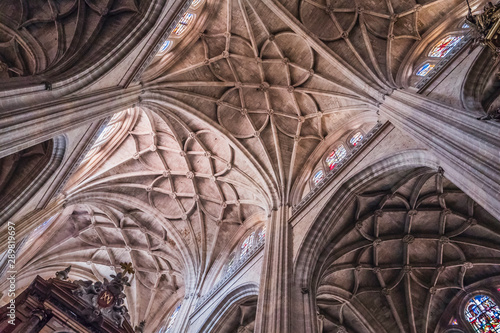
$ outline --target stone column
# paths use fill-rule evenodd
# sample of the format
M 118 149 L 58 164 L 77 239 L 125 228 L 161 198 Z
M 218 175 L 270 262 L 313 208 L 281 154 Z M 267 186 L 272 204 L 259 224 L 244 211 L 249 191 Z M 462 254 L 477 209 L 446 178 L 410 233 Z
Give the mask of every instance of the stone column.
M 464 110 L 455 109 L 411 92 L 399 90 L 386 97 L 380 108 L 381 114 L 402 130 L 425 145 L 436 156 L 445 172 L 445 176 L 495 217 L 500 220 L 500 124 L 495 122 L 477 120 L 474 115 Z
M 290 332 L 290 293 L 291 271 L 292 270 L 291 259 L 292 252 L 291 245 L 291 229 L 288 223 L 289 206 L 282 206 L 272 211 L 270 219 L 267 224 L 265 248 L 257 308 L 255 333 L 286 333 Z
M 40 330 L 51 317 L 51 311 L 43 309 L 34 309 L 31 314 L 31 316 L 29 320 L 21 325 L 20 325 L 14 329 L 13 333 L 38 333 Z

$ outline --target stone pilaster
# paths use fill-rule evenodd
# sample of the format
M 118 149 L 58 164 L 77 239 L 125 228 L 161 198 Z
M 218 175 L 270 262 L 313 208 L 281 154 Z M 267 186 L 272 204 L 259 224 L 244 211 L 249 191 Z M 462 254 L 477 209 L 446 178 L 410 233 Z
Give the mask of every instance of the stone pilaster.
M 397 91 L 386 97 L 380 108 L 381 114 L 402 130 L 425 145 L 435 155 L 445 172 L 446 177 L 487 210 L 496 218 L 500 220 L 500 207 L 498 203 L 500 199 L 500 124 L 495 122 L 477 120 L 474 114 L 444 105 L 420 95 L 404 91 Z
M 270 219 L 267 224 L 265 251 L 264 256 L 257 309 L 255 333 L 286 333 L 290 332 L 290 298 L 291 266 L 291 228 L 288 222 L 289 209 L 286 205 L 272 211 Z

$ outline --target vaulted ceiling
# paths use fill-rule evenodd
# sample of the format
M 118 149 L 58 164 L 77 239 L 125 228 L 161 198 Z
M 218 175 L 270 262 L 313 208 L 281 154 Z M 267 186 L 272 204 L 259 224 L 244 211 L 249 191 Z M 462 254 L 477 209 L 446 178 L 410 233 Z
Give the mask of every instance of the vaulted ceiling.
M 10 1 L 0 1 L 0 68 L 0 78 L 35 75 L 53 71 L 59 72 L 64 71 L 78 72 L 79 68 L 70 68 L 78 61 L 90 57 L 104 48 L 119 42 L 114 36 L 132 28 L 137 24 L 148 5 L 149 1 L 141 1 L 139 5 L 134 0 L 65 0 L 56 2 L 43 0 L 32 0 Z
M 500 273 L 499 249 L 500 234 L 495 226 L 498 222 L 466 195 L 449 182 L 442 174 L 417 169 L 386 176 L 358 195 L 353 203 L 342 216 L 343 230 L 332 241 L 320 277 L 317 292 L 317 303 L 327 331 L 334 331 L 342 327 L 358 332 L 435 332 L 446 307 L 456 294 L 483 279 L 496 276 Z
M 155 60 L 142 76 L 143 93 L 136 121 L 117 146 L 107 153 L 102 164 L 88 173 L 86 180 L 72 184 L 66 191 L 68 204 L 74 205 L 74 211 L 60 234 L 51 239 L 31 262 L 31 273 L 46 264 L 64 261 L 91 271 L 97 276 L 108 276 L 121 261 L 131 261 L 138 272 L 128 297 L 137 304 L 129 307 L 135 323 L 143 319 L 159 320 L 162 302 L 178 290 L 197 288 L 224 251 L 248 228 L 249 221 L 266 219 L 270 209 L 280 204 L 288 204 L 302 172 L 316 164 L 318 157 L 346 128 L 376 123 L 377 104 L 383 94 L 396 87 L 395 78 L 405 57 L 422 35 L 462 2 L 458 0 L 357 0 L 353 1 L 311 0 L 208 0 L 197 24 L 173 51 Z M 100 32 L 122 26 L 138 10 L 133 1 L 75 1 L 60 2 L 57 8 L 41 0 L 38 6 L 0 3 L 0 13 L 8 13 L 10 18 L 0 23 L 1 60 L 15 76 L 41 72 L 51 65 L 69 65 L 75 52 L 90 52 L 113 40 L 114 33 L 104 38 Z M 28 45 L 23 52 L 11 32 L 21 25 L 23 33 L 43 39 L 46 34 L 59 40 L 33 43 L 45 57 L 31 59 Z
M 166 314 L 162 305 L 166 300 L 175 301 L 188 290 L 192 292 L 211 268 L 222 251 L 229 251 L 231 246 L 251 225 L 252 221 L 261 221 L 266 218 L 269 203 L 262 179 L 243 154 L 232 147 L 226 138 L 195 121 L 188 124 L 173 116 L 160 115 L 151 111 L 135 109 L 127 112 L 137 113 L 136 122 L 124 136 L 122 142 L 84 182 L 66 190 L 68 205 L 74 205 L 74 210 L 57 234 L 46 242 L 43 248 L 25 267 L 22 275 L 36 274 L 47 266 L 70 264 L 76 269 L 91 271 L 97 278 L 108 277 L 123 262 L 131 262 L 137 271 L 128 298 L 129 309 L 135 323 L 145 318 L 154 323 Z

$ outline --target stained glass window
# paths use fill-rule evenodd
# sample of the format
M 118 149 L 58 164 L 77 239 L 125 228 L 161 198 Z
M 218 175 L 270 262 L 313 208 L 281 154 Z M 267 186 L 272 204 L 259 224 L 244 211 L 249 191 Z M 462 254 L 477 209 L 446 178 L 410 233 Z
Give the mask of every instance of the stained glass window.
M 253 233 L 247 237 L 243 242 L 241 246 L 241 251 L 240 258 L 247 254 L 252 246 L 253 244 L 254 233 Z
M 427 74 L 436 66 L 433 64 L 427 63 L 423 65 L 422 65 L 418 71 L 417 71 L 416 75 L 419 76 L 423 77 L 428 75 Z
M 106 127 L 102 128 L 94 144 L 88 152 L 81 163 L 82 164 L 89 160 L 91 158 L 99 151 L 101 147 L 105 145 L 110 138 L 122 127 L 123 119 L 127 113 L 127 111 L 120 111 L 122 112 L 115 113 L 109 121 Z
M 314 185 L 318 184 L 324 177 L 324 173 L 323 170 L 319 170 L 314 174 L 313 179 L 313 183 Z
M 191 3 L 191 8 L 195 8 L 199 6 L 203 1 L 204 0 L 193 0 L 192 5 Z
M 458 322 L 456 318 L 452 318 L 450 321 L 449 325 L 456 326 L 458 325 Z
M 356 132 L 350 140 L 350 144 L 353 146 L 356 146 L 363 138 L 363 136 L 361 132 Z
M 429 57 L 438 57 L 440 58 L 446 56 L 460 41 L 463 37 L 464 36 L 448 36 L 439 41 L 432 49 L 429 53 Z
M 234 263 L 235 259 L 235 255 L 233 254 L 232 254 L 229 261 L 227 265 L 227 270 L 231 269 L 230 268 Z
M 161 52 L 165 52 L 171 44 L 172 42 L 168 40 L 164 42 L 159 51 L 161 54 Z
M 470 25 L 466 22 L 465 21 L 461 27 L 462 29 L 466 29 L 470 28 Z
M 259 235 L 259 241 L 261 241 L 265 239 L 266 233 L 266 226 L 265 226 L 260 230 Z
M 492 299 L 485 295 L 478 295 L 469 300 L 466 307 L 465 314 L 466 318 L 477 333 L 493 333 L 500 332 L 500 309 Z
M 341 145 L 337 148 L 327 157 L 326 162 L 330 170 L 333 170 L 338 163 L 342 160 L 344 159 L 347 154 L 346 147 L 345 149 L 344 145 Z
M 175 320 L 181 307 L 181 303 L 173 312 L 168 323 L 168 324 L 164 333 L 170 333 L 175 322 Z
M 186 31 L 188 26 L 193 20 L 195 16 L 194 14 L 189 13 L 185 13 L 181 19 L 172 32 L 172 34 L 179 36 L 185 31 Z

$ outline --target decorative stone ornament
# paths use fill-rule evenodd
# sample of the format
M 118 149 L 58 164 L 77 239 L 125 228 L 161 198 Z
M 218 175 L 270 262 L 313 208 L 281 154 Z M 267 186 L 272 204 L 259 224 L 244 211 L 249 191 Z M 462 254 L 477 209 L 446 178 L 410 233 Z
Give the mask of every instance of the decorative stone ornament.
M 481 45 L 489 47 L 493 53 L 496 61 L 499 61 L 498 57 L 500 54 L 500 2 L 494 5 L 490 1 L 484 6 L 482 14 L 473 15 L 469 5 L 469 12 L 466 18 L 467 23 L 472 27 L 475 32 L 475 36 L 472 47 L 474 47 L 480 44 Z
M 99 295 L 97 303 L 100 307 L 105 308 L 109 307 L 113 305 L 115 301 L 115 298 L 113 294 L 107 290 L 103 290 Z
M 78 287 L 71 292 L 83 299 L 86 303 L 92 306 L 92 311 L 88 313 L 87 320 L 91 323 L 98 321 L 101 316 L 106 316 L 121 327 L 125 319 L 130 319 L 127 308 L 124 303 L 125 296 L 124 291 L 125 286 L 130 286 L 128 274 L 132 275 L 136 272 L 132 267 L 132 263 L 119 263 L 123 271 L 111 276 L 112 280 L 104 278 L 104 282 L 96 282 L 79 280 L 74 282 Z
M 57 279 L 59 280 L 63 280 L 64 281 L 68 280 L 68 275 L 71 270 L 71 265 L 62 271 L 59 271 L 55 274 Z

